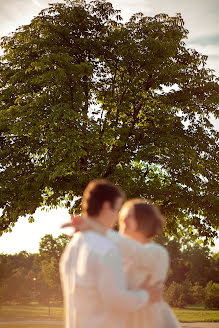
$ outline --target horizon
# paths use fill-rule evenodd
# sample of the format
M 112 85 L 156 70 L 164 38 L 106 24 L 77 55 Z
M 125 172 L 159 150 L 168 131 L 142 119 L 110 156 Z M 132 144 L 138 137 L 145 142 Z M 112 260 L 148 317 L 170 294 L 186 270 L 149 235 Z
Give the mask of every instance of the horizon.
M 55 238 L 62 234 L 71 234 L 72 230 L 73 229 L 69 228 L 61 229 L 60 226 L 65 223 L 70 219 L 70 214 L 68 214 L 68 209 L 64 208 L 60 208 L 47 211 L 42 211 L 41 209 L 37 209 L 36 213 L 34 214 L 35 220 L 33 223 L 29 223 L 27 217 L 21 217 L 12 229 L 12 232 L 5 232 L 0 238 L 0 254 L 14 255 L 22 251 L 26 251 L 29 253 L 38 253 L 39 249 L 39 245 L 42 238 L 47 234 L 51 234 Z M 215 246 L 208 248 L 214 253 L 219 252 L 219 237 L 215 242 Z M 22 232 L 25 228 L 25 234 Z

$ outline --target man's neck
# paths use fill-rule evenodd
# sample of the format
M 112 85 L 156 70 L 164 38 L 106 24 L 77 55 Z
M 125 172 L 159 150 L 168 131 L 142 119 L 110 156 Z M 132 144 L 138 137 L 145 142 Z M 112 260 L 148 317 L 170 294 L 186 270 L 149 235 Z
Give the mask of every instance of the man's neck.
M 92 216 L 89 217 L 90 219 L 91 220 L 95 223 L 100 225 L 105 228 L 109 229 L 111 227 L 108 227 L 107 223 L 106 225 L 106 220 L 104 220 L 104 217 L 100 215 L 96 216 L 94 216 L 90 217 Z
M 91 218 L 87 218 L 85 219 L 89 225 L 89 230 L 92 230 L 99 234 L 104 235 L 106 234 L 107 228 L 101 223 L 93 217 Z

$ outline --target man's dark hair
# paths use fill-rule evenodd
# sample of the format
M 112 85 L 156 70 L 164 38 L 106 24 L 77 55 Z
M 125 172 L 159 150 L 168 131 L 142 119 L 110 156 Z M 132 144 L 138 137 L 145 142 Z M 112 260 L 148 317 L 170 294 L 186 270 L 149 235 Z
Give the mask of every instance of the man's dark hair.
M 112 208 L 114 208 L 116 200 L 119 198 L 125 198 L 125 196 L 122 190 L 121 190 L 116 186 L 107 180 L 103 179 L 97 179 L 99 180 L 94 180 L 89 183 L 85 189 L 83 194 L 82 203 L 82 215 L 89 216 L 97 216 L 99 213 L 104 203 L 104 202 L 108 201 L 111 205 Z

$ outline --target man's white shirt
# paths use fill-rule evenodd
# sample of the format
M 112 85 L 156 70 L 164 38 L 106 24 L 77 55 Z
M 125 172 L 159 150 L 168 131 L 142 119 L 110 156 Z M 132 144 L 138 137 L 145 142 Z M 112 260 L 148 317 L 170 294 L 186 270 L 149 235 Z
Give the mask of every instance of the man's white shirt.
M 66 328 L 126 328 L 126 318 L 128 312 L 134 312 L 141 308 L 148 302 L 149 296 L 146 291 L 131 291 L 126 289 L 125 278 L 123 272 L 123 264 L 119 249 L 114 243 L 107 238 L 92 231 L 88 231 L 83 233 L 77 233 L 67 246 L 60 260 L 60 270 L 62 286 L 64 297 L 66 324 Z

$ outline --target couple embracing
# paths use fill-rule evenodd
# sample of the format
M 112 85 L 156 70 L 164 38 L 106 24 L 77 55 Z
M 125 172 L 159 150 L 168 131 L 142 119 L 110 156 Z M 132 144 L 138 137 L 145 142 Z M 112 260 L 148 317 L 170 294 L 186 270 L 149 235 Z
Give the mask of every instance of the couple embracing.
M 66 323 L 66 328 L 176 328 L 180 325 L 167 304 L 162 299 L 163 284 L 166 278 L 169 264 L 168 252 L 160 245 L 151 242 L 152 237 L 162 231 L 163 218 L 158 208 L 148 201 L 134 199 L 124 203 L 124 193 L 117 187 L 106 180 L 94 180 L 88 184 L 84 192 L 82 200 L 82 218 L 76 218 L 70 223 L 63 226 L 73 226 L 76 230 L 74 236 L 64 251 L 60 263 L 60 270 L 64 299 Z M 117 221 L 119 217 L 119 233 L 110 229 Z

